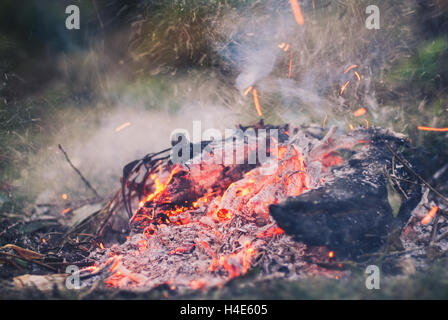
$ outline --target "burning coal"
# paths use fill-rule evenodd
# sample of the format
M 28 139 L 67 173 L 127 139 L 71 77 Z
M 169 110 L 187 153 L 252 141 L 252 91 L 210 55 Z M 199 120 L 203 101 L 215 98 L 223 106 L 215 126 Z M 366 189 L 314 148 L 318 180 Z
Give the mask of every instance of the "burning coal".
M 315 262 L 327 262 L 339 255 L 343 256 L 377 249 L 384 241 L 387 231 L 393 227 L 393 215 L 389 206 L 381 202 L 385 185 L 380 167 L 390 167 L 390 157 L 379 152 L 378 141 L 385 139 L 394 143 L 401 139 L 386 132 L 372 130 L 358 130 L 350 134 L 343 133 L 332 127 L 324 137 L 322 128 L 298 128 L 286 125 L 279 128 L 278 140 L 270 138 L 266 152 L 273 156 L 271 160 L 263 163 L 258 160 L 253 164 L 243 161 L 227 164 L 217 161 L 217 155 L 243 155 L 245 161 L 257 152 L 258 135 L 253 139 L 233 139 L 234 147 L 229 150 L 224 140 L 203 142 L 200 146 L 202 151 L 181 164 L 170 161 L 169 149 L 133 162 L 124 168 L 123 194 L 133 233 L 123 245 L 98 250 L 93 254 L 98 264 L 82 271 L 85 278 L 102 274 L 107 285 L 123 288 L 150 288 L 163 284 L 169 285 L 172 289 L 189 287 L 195 289 L 221 285 L 230 279 L 246 274 L 251 268 L 260 267 L 260 277 L 284 276 L 294 278 L 316 273 L 339 277 L 344 271 L 322 269 Z M 267 128 L 261 123 L 255 126 L 241 129 L 258 131 Z M 352 184 L 342 185 L 341 179 L 349 179 Z M 305 206 L 294 206 L 300 200 L 304 199 Z M 370 201 L 377 201 L 377 207 L 369 207 Z M 370 158 L 371 166 L 362 164 Z M 353 196 L 360 197 L 360 201 L 354 201 Z M 364 200 L 364 208 L 358 206 Z M 277 166 L 271 166 L 274 159 Z M 343 187 L 353 189 L 348 192 Z M 306 206 L 315 208 L 310 211 Z M 409 190 L 409 186 L 401 186 Z

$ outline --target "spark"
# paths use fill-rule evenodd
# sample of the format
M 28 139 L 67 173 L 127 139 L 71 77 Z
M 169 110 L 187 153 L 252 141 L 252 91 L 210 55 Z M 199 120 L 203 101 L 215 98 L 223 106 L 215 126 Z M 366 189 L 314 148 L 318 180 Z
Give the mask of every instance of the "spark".
M 283 50 L 285 51 L 283 52 L 287 52 L 289 50 L 290 46 L 290 44 L 287 44 Z
M 354 116 L 356 117 L 359 117 L 365 115 L 367 112 L 366 108 L 363 107 L 358 109 L 354 112 Z
M 328 254 L 329 258 L 334 258 L 334 252 L 332 251 L 331 250 Z
M 366 122 L 366 127 L 368 130 L 369 126 L 369 121 L 366 119 L 363 120 Z
M 290 2 L 294 17 L 298 25 L 304 25 L 304 18 L 299 4 L 298 0 L 290 0 Z
M 124 123 L 115 129 L 115 132 L 119 132 L 127 127 L 131 125 L 131 123 L 130 122 L 126 122 Z
M 281 49 L 283 49 L 284 48 L 286 44 L 283 42 L 279 45 L 277 46 Z
M 355 71 L 355 74 L 359 82 L 360 80 L 361 82 L 361 77 L 357 71 Z
M 344 71 L 344 74 L 347 74 L 349 71 L 358 67 L 358 65 L 354 64 L 350 66 Z
M 350 81 L 347 81 L 341 88 L 340 95 L 341 95 L 343 94 L 345 90 L 348 86 L 350 83 Z
M 64 193 L 65 194 L 61 194 L 63 195 L 61 196 L 63 200 L 67 200 L 68 199 L 68 195 Z
M 438 205 L 431 208 L 431 209 L 425 217 L 421 220 L 422 224 L 426 225 L 427 224 L 434 218 L 439 209 Z
M 253 95 L 255 107 L 259 116 L 262 117 L 263 115 L 262 113 L 260 104 L 257 90 L 254 88 L 252 92 L 253 92 Z
M 246 96 L 247 96 L 253 88 L 253 86 L 248 87 L 245 91 L 244 94 Z
M 61 213 L 63 215 L 64 215 L 72 210 L 70 209 L 72 208 L 68 208 L 64 209 Z
M 326 114 L 323 121 L 322 128 L 325 129 L 328 116 L 328 114 Z
M 443 132 L 448 132 L 448 128 L 437 128 L 422 126 L 418 126 L 418 130 L 422 131 L 426 131 Z

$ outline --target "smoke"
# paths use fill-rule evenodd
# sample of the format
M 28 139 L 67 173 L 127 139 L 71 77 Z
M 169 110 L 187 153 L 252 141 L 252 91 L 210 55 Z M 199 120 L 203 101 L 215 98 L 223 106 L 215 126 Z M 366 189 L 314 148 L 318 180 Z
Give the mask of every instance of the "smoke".
M 327 115 L 330 122 L 345 126 L 347 116 L 353 108 L 364 106 L 375 112 L 378 108 L 375 89 L 371 77 L 381 77 L 382 73 L 397 56 L 408 53 L 413 45 L 411 28 L 399 27 L 412 25 L 413 0 L 408 0 L 406 4 L 377 1 L 382 9 L 382 28 L 379 32 L 365 29 L 365 13 L 366 1 L 317 2 L 314 10 L 310 4 L 302 5 L 306 23 L 302 27 L 295 23 L 288 2 L 265 1 L 241 11 L 231 10 L 213 22 L 217 34 L 208 40 L 211 47 L 232 70 L 232 75 L 223 75 L 211 69 L 182 71 L 170 76 L 149 77 L 148 82 L 131 80 L 126 84 L 127 76 L 114 71 L 115 66 L 111 65 L 106 53 L 94 49 L 80 54 L 82 64 L 62 65 L 71 82 L 76 77 L 73 87 L 81 88 L 83 79 L 89 79 L 92 89 L 103 94 L 105 100 L 84 108 L 70 108 L 71 115 L 60 117 L 61 129 L 55 134 L 49 148 L 40 152 L 31 160 L 30 173 L 25 175 L 26 185 L 34 191 L 53 190 L 53 198 L 63 193 L 84 198 L 87 191 L 57 149 L 57 143 L 62 144 L 74 163 L 84 174 L 101 194 L 106 195 L 116 190 L 120 183 L 121 171 L 124 165 L 149 153 L 158 151 L 170 146 L 170 135 L 173 130 L 181 128 L 191 132 L 193 121 L 201 121 L 202 129 L 213 128 L 221 130 L 234 127 L 239 123 L 252 123 L 258 120 L 250 95 L 244 97 L 243 92 L 250 86 L 256 87 L 260 94 L 261 105 L 265 121 L 272 123 L 288 122 L 298 125 L 304 123 L 320 123 Z M 353 74 L 344 74 L 344 70 L 355 63 L 363 81 L 357 81 Z M 340 87 L 349 80 L 352 81 L 345 94 L 340 95 Z M 115 130 L 125 123 L 131 123 L 120 131 Z M 289 46 L 288 50 L 280 46 L 281 42 Z

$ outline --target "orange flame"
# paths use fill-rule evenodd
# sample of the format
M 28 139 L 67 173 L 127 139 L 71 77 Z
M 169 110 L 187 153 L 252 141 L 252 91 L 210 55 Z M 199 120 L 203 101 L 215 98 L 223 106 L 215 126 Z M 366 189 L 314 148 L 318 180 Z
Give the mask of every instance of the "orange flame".
M 218 220 L 222 222 L 230 220 L 232 217 L 232 216 L 231 212 L 227 209 L 221 208 L 216 213 L 216 217 L 217 215 Z

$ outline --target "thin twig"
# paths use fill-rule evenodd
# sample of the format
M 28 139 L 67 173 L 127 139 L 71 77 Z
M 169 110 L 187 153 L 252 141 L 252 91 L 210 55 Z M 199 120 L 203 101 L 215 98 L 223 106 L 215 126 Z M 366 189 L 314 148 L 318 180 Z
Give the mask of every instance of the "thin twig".
M 435 243 L 438 229 L 438 224 L 440 216 L 441 215 L 437 215 L 434 220 L 432 233 L 429 245 L 431 246 Z
M 440 236 L 437 240 L 438 242 L 448 237 L 448 232 L 446 232 Z
M 97 4 L 95 0 L 92 0 L 93 5 L 97 16 L 99 22 L 102 29 L 104 29 L 104 25 L 102 21 L 101 16 L 100 16 Z
M 401 163 L 413 174 L 426 186 L 448 204 L 448 198 L 446 197 L 438 191 L 425 180 L 411 168 L 409 164 L 398 155 L 383 139 L 383 141 L 389 150 L 399 161 Z
M 66 159 L 69 164 L 75 171 L 79 176 L 88 188 L 93 192 L 96 197 L 101 198 L 97 191 L 94 189 L 90 183 L 82 174 L 73 164 L 69 158 L 67 154 L 61 145 L 59 144 L 58 146 L 61 151 L 64 155 Z
M 57 272 L 58 270 L 46 264 L 35 260 L 29 259 L 27 259 L 23 257 L 13 254 L 6 252 L 0 252 L 0 255 L 2 255 L 18 259 L 21 259 L 31 263 L 37 264 L 38 265 L 49 269 L 53 271 Z

